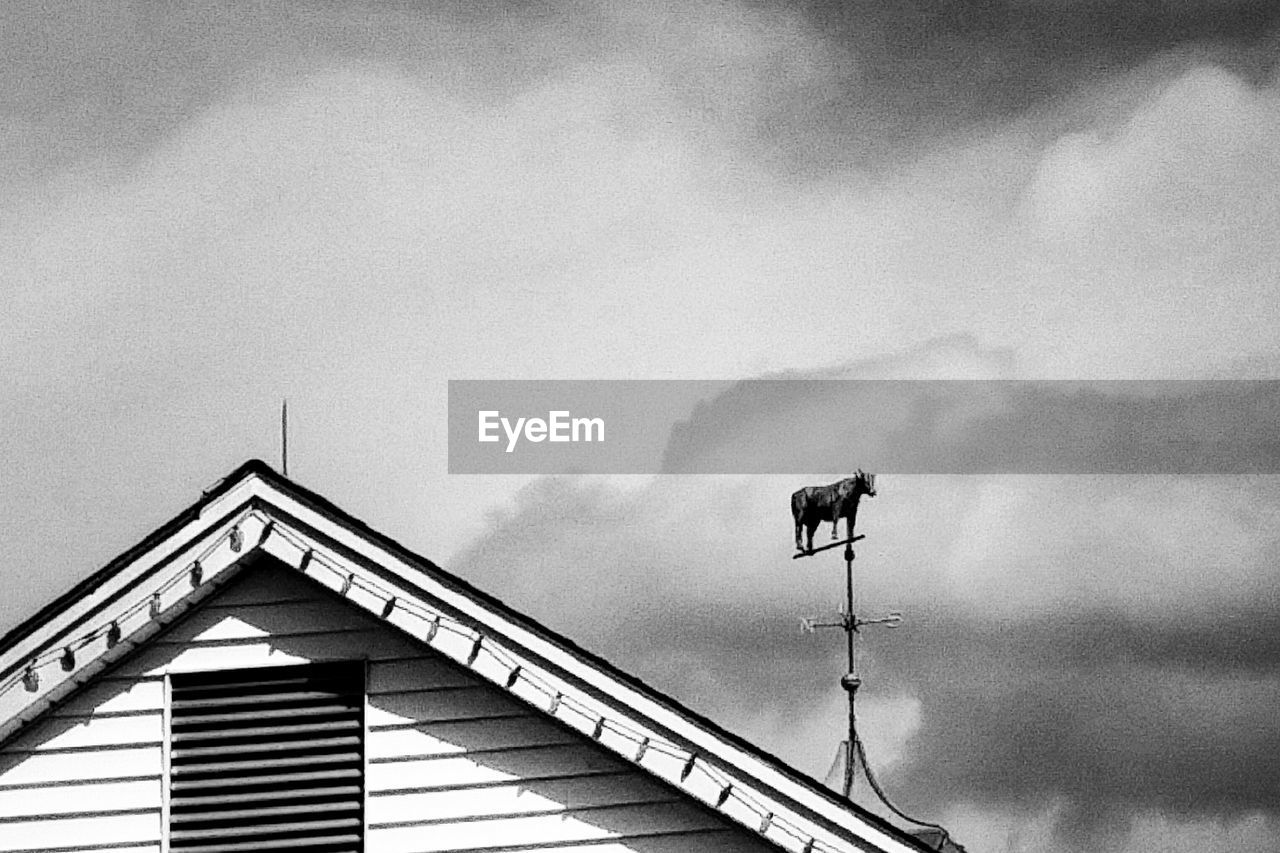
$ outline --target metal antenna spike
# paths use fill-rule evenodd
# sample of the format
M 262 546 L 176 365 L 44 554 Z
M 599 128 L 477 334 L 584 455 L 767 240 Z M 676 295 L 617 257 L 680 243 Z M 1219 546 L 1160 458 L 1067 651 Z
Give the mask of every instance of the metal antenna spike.
M 282 475 L 288 477 L 288 420 L 287 399 L 282 399 L 281 416 L 281 451 Z

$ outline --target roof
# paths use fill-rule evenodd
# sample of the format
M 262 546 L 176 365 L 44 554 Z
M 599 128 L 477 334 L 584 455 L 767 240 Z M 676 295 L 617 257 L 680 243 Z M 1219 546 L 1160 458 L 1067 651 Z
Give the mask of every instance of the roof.
M 383 535 L 315 493 L 283 477 L 260 460 L 250 460 L 204 492 L 199 501 L 0 638 L 0 743 L 6 740 L 87 681 L 183 615 L 231 579 L 268 556 L 295 569 L 481 676 L 785 849 L 796 851 L 916 851 L 936 849 L 840 796 L 771 755 Z

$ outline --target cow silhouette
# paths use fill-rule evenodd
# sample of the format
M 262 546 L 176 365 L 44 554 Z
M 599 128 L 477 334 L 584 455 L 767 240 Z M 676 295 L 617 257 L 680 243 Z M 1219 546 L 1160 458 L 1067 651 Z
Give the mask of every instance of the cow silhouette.
M 813 535 L 820 523 L 828 521 L 832 523 L 832 541 L 838 538 L 839 519 L 847 518 L 847 538 L 852 538 L 860 499 L 863 495 L 875 497 L 875 476 L 858 470 L 854 476 L 825 486 L 814 486 L 802 488 L 793 493 L 791 503 L 795 527 L 796 550 L 813 552 Z M 802 530 L 807 531 L 807 544 L 802 541 Z

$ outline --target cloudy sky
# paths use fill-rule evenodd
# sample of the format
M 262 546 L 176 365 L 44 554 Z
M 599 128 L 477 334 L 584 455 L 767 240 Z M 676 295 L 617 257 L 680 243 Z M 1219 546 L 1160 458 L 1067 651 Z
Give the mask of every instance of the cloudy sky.
M 813 0 L 469 3 L 223 3 L 196 11 L 160 3 L 6 4 L 0 10 L 0 452 L 1 628 L 6 628 L 153 529 L 247 457 L 278 458 L 278 401 L 291 402 L 291 474 L 366 521 L 819 778 L 841 738 L 840 644 L 798 633 L 798 617 L 830 610 L 839 600 L 839 559 L 791 561 L 787 477 L 556 478 L 451 476 L 445 471 L 447 379 L 854 377 L 931 378 L 1280 378 L 1280 301 L 1272 292 L 1280 270 L 1280 6 L 1263 0 Z M 866 636 L 863 711 L 870 758 L 902 806 L 946 825 L 973 851 L 1215 851 L 1280 848 L 1280 582 L 1280 484 L 1271 476 L 885 476 L 861 515 L 860 592 L 868 610 L 902 609 L 906 625 Z

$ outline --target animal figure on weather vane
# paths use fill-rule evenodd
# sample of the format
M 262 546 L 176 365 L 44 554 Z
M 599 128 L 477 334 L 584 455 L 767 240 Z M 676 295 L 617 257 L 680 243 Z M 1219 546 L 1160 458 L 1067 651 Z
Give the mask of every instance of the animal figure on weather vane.
M 852 539 L 859 502 L 862 496 L 872 497 L 876 496 L 875 475 L 866 473 L 859 469 L 854 476 L 828 485 L 804 487 L 792 494 L 791 503 L 795 527 L 796 549 L 802 552 L 813 552 L 813 534 L 821 522 L 832 522 L 832 541 L 838 539 L 839 519 L 847 518 L 847 538 Z M 802 529 L 807 533 L 807 543 L 802 541 Z

